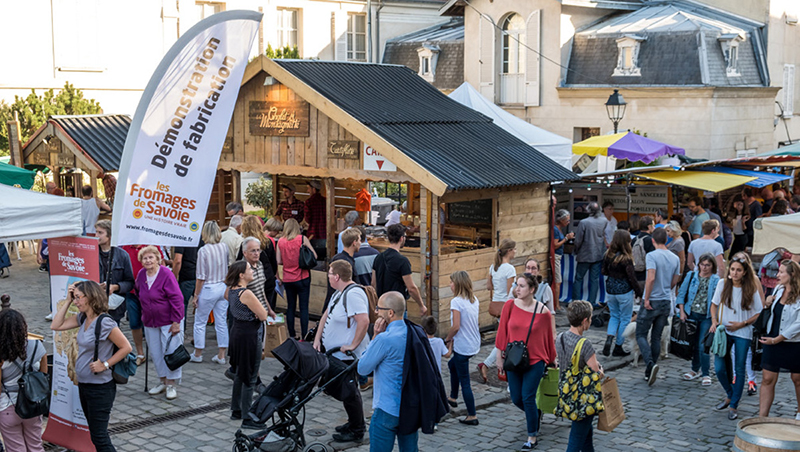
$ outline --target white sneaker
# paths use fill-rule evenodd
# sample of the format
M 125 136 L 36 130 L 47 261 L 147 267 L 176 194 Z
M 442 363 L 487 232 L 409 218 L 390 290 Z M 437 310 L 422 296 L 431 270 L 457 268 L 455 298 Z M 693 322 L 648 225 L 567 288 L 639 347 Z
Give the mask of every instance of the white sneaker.
M 166 399 L 168 400 L 172 400 L 176 398 L 177 398 L 177 391 L 174 385 L 169 385 L 167 386 L 166 387 Z
M 211 360 L 216 363 L 222 365 L 226 364 L 226 360 L 223 356 L 223 358 L 219 358 L 217 355 L 213 356 Z
M 45 318 L 46 320 L 51 321 L 53 320 L 53 313 L 48 314 Z
M 197 356 L 193 354 L 190 354 L 190 361 L 192 362 L 199 363 L 203 361 L 203 358 L 201 354 L 201 356 Z
M 161 383 L 156 386 L 152 388 L 148 391 L 148 394 L 152 395 L 156 395 L 161 393 L 164 392 L 167 387 L 164 383 Z
M 799 420 L 800 422 L 800 412 L 797 412 L 795 418 L 795 420 Z

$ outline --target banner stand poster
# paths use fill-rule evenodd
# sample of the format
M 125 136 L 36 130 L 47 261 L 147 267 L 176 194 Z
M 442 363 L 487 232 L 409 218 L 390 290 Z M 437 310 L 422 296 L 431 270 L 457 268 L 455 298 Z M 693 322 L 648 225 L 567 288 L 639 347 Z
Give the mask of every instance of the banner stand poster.
M 77 379 L 74 367 L 78 352 L 76 337 L 78 329 L 54 332 L 52 389 L 49 419 L 45 431 L 42 436 L 43 440 L 79 452 L 94 452 L 95 448 L 92 444 L 86 420 L 80 404 Z M 98 239 L 90 237 L 62 237 L 48 240 L 51 271 L 50 283 L 51 289 L 51 308 L 53 312 L 68 302 L 68 287 L 75 282 L 86 280 L 99 281 Z M 78 314 L 77 306 L 72 305 L 67 313 L 67 317 Z

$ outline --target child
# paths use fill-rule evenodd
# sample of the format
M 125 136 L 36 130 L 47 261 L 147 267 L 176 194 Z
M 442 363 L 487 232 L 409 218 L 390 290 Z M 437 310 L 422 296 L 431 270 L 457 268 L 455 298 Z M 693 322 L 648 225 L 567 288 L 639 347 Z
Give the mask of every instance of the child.
M 436 334 L 438 325 L 435 319 L 431 316 L 426 316 L 421 321 L 422 326 L 428 337 L 432 351 L 435 357 L 441 357 L 447 358 L 451 356 L 452 350 L 447 347 L 442 339 L 434 336 Z M 438 369 L 441 375 L 441 358 L 436 361 Z

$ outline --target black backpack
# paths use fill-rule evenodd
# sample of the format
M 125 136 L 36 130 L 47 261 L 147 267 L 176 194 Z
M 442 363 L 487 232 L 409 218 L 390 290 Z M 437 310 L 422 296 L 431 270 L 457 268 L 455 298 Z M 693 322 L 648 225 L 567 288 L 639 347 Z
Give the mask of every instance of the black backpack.
M 22 419 L 30 419 L 39 416 L 49 414 L 50 400 L 50 387 L 47 376 L 44 372 L 34 370 L 32 366 L 32 361 L 35 356 L 38 349 L 39 341 L 36 341 L 34 350 L 32 354 L 31 361 L 25 361 L 21 367 L 16 361 L 12 362 L 22 371 L 22 375 L 18 381 L 18 397 L 15 406 L 15 412 Z M 6 394 L 10 395 L 6 389 Z

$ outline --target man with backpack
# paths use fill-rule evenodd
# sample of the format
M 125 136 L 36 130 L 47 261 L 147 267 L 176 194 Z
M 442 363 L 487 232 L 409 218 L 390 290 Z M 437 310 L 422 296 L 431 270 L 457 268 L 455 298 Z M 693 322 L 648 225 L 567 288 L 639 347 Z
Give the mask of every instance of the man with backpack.
M 330 263 L 328 274 L 328 281 L 335 290 L 328 307 L 321 318 L 313 344 L 314 348 L 320 351 L 340 347 L 340 351 L 331 355 L 346 365 L 352 364 L 354 358 L 344 352 L 350 351 L 359 359 L 369 343 L 368 333 L 370 306 L 367 289 L 352 281 L 352 267 L 345 259 Z M 362 441 L 366 428 L 361 397 L 356 377 L 356 372 L 354 368 L 351 373 L 342 377 L 341 385 L 337 387 L 336 393 L 331 395 L 342 402 L 348 417 L 348 422 L 336 428 L 337 433 L 333 435 L 334 441 L 341 442 Z
M 633 241 L 632 248 L 635 276 L 643 288 L 646 277 L 646 255 L 655 250 L 651 234 L 655 231 L 654 218 L 647 216 L 643 216 L 640 221 L 640 233 Z

